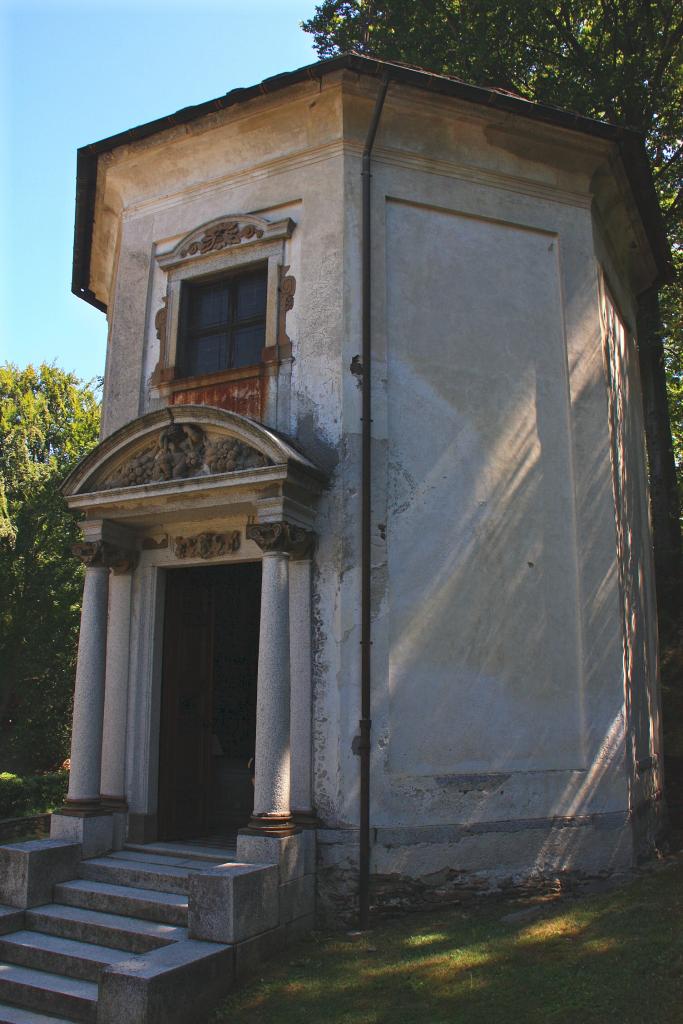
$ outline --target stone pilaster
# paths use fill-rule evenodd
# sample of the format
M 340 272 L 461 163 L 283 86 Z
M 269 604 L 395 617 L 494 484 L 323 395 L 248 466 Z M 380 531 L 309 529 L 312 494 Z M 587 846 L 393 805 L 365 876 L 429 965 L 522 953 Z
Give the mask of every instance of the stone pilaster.
M 292 547 L 290 554 L 289 578 L 290 590 L 290 668 L 291 798 L 292 814 L 297 825 L 313 827 L 317 824 L 312 798 L 312 745 L 311 722 L 312 697 L 311 632 L 311 576 L 314 535 L 309 532 L 302 542 Z
M 114 811 L 126 811 L 125 786 L 125 764 L 127 721 L 132 573 L 136 560 L 133 556 L 127 561 L 113 566 L 109 584 L 109 599 L 102 750 L 101 795 L 103 805 Z
M 249 525 L 246 536 L 257 543 L 263 550 L 261 608 L 257 697 L 254 811 L 248 830 L 282 835 L 295 830 L 290 804 L 290 690 L 289 553 L 292 547 L 302 541 L 307 531 L 285 522 Z

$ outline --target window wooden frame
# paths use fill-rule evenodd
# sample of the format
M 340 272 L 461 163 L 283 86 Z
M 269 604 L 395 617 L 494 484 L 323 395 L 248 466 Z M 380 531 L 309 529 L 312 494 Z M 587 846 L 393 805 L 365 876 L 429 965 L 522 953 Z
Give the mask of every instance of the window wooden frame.
M 159 359 L 150 383 L 162 395 L 187 387 L 250 376 L 263 371 L 263 366 L 275 366 L 284 359 L 291 357 L 291 347 L 282 330 L 278 331 L 280 278 L 285 256 L 285 241 L 291 237 L 295 224 L 290 218 L 275 223 L 253 215 L 232 215 L 215 219 L 195 229 L 183 238 L 171 249 L 158 251 L 156 260 L 167 276 L 167 285 L 162 307 L 156 310 L 155 322 L 160 345 Z M 246 271 L 266 266 L 267 270 L 265 333 L 265 342 L 259 366 L 230 368 L 213 373 L 189 377 L 182 376 L 180 343 L 182 292 L 184 283 Z M 226 225 L 232 229 L 226 242 Z
M 217 334 L 225 335 L 226 351 L 222 353 L 214 370 L 205 370 L 205 375 L 237 369 L 245 369 L 262 363 L 261 351 L 265 346 L 265 332 L 268 302 L 267 289 L 267 265 L 258 264 L 224 274 L 214 275 L 196 280 L 185 280 L 182 285 L 179 318 L 178 367 L 182 376 L 200 376 L 197 372 L 190 372 L 190 366 L 195 360 L 194 347 L 205 337 Z M 228 296 L 228 318 L 215 324 L 193 325 L 190 320 L 193 297 L 200 289 L 211 286 L 218 287 Z M 254 316 L 237 319 L 239 289 L 245 278 L 257 276 L 263 277 L 266 286 L 263 302 L 263 310 Z M 237 331 L 250 327 L 262 327 L 264 335 L 258 358 L 237 365 L 235 348 Z

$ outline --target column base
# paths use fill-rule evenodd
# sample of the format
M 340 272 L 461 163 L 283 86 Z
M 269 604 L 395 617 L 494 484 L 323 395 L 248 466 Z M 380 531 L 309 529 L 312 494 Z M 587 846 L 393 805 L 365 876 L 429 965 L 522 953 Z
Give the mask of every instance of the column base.
M 292 810 L 292 818 L 297 827 L 304 829 L 316 829 L 322 827 L 322 823 L 313 810 L 302 811 L 298 810 Z
M 89 817 L 110 814 L 109 810 L 105 808 L 99 798 L 91 798 L 80 800 L 67 798 L 66 803 L 53 813 L 66 816 L 81 817 Z
M 102 794 L 100 798 L 101 806 L 108 812 L 127 812 L 128 808 L 127 800 L 122 796 L 114 796 Z
M 51 818 L 50 835 L 52 839 L 59 839 L 81 844 L 83 857 L 87 858 L 99 856 L 112 850 L 114 837 L 114 815 L 102 809 L 95 813 L 76 813 L 70 807 L 67 814 L 61 810 L 52 814 Z
M 246 835 L 280 837 L 292 835 L 298 833 L 301 829 L 295 822 L 291 814 L 273 815 L 252 815 L 248 825 L 244 828 L 239 830 L 239 835 Z

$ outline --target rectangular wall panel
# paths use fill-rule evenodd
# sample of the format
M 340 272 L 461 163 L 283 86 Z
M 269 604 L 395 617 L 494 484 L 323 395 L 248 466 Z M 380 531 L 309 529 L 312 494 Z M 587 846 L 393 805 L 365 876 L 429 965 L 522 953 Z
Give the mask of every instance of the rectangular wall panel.
M 584 768 L 574 515 L 570 455 L 567 375 L 557 239 L 551 234 L 397 202 L 386 203 L 388 410 L 389 441 L 388 502 L 390 770 L 411 775 L 506 770 Z

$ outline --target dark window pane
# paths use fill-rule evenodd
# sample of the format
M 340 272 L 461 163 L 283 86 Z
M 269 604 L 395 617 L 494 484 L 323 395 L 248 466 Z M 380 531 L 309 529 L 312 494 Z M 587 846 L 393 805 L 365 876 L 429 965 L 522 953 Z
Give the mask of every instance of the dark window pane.
M 235 367 L 251 366 L 260 362 L 265 339 L 265 324 L 267 297 L 267 273 L 265 269 L 230 275 L 221 279 L 183 284 L 181 303 L 181 335 L 179 342 L 181 372 L 187 376 L 208 374 Z
M 236 301 L 236 319 L 240 320 L 265 316 L 266 300 L 266 271 L 255 274 L 251 274 L 237 280 L 236 285 L 237 294 Z
M 262 349 L 265 342 L 265 328 L 263 324 L 235 329 L 233 336 L 233 365 L 237 367 L 250 365 L 260 362 Z
M 196 286 L 190 289 L 189 326 L 193 328 L 204 327 L 226 323 L 229 318 L 229 290 L 226 282 L 216 282 L 211 284 L 202 286 Z
M 215 372 L 227 366 L 227 333 L 217 333 L 188 339 L 188 363 L 186 371 L 188 375 L 200 375 Z

